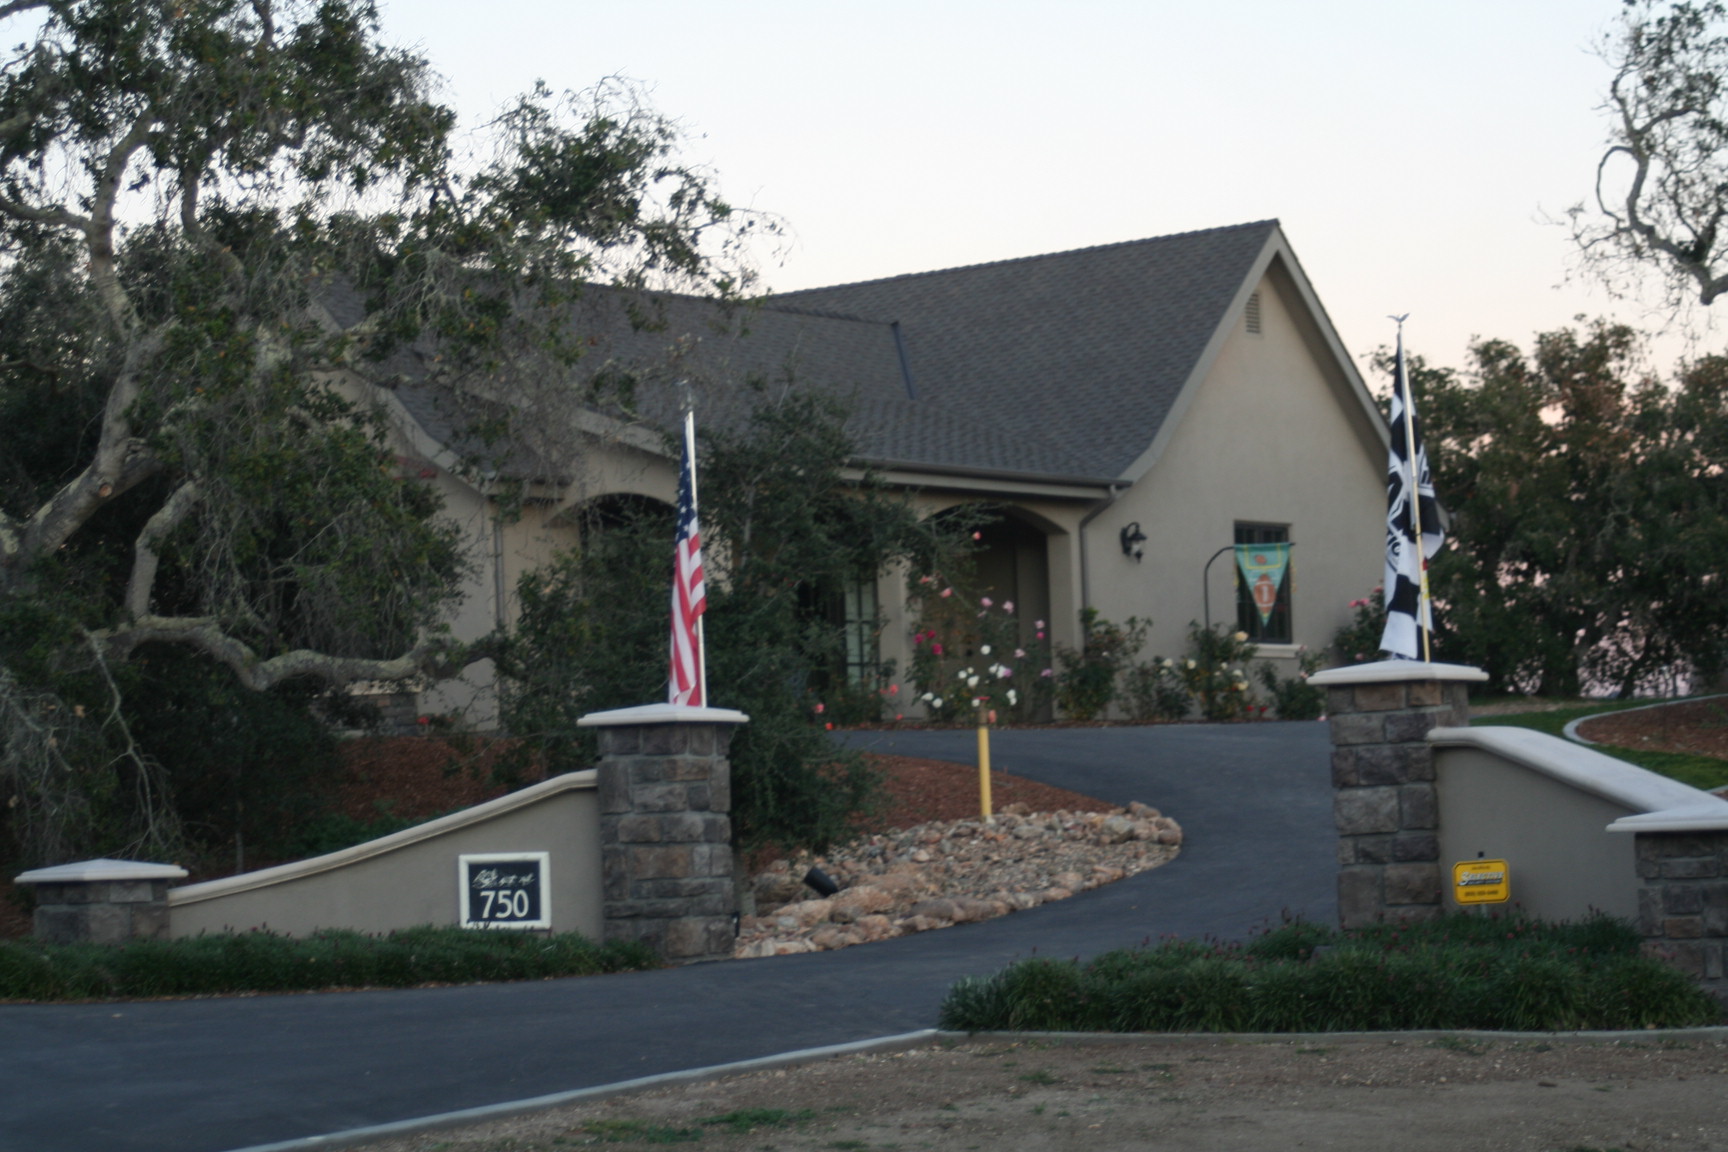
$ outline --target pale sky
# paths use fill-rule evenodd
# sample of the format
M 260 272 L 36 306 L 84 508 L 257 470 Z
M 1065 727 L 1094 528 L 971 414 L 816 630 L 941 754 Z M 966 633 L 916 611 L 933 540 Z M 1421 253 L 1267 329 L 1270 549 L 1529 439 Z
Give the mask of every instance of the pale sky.
M 1387 314 L 1408 313 L 1407 347 L 1436 363 L 1459 364 L 1473 335 L 1505 337 L 1528 348 L 1533 334 L 1569 324 L 1575 315 L 1613 315 L 1648 328 L 1655 322 L 1577 275 L 1567 228 L 1550 222 L 1590 193 L 1607 128 L 1598 108 L 1609 74 L 1590 48 L 1611 27 L 1621 0 L 1468 0 L 1415 4 L 1384 0 L 1239 0 L 1226 6 L 1104 0 L 882 0 L 864 5 L 795 0 L 649 0 L 604 4 L 517 0 L 383 0 L 385 38 L 421 50 L 449 83 L 444 97 L 474 124 L 541 77 L 556 89 L 581 89 L 610 74 L 636 78 L 692 135 L 689 158 L 712 166 L 728 199 L 784 217 L 795 237 L 785 256 L 761 269 L 767 286 L 788 290 L 1024 256 L 1277 217 L 1357 364 L 1395 333 Z M 1656 355 L 1665 370 L 1685 345 L 1671 334 Z M 1727 329 L 1706 337 L 1705 351 L 1728 345 Z

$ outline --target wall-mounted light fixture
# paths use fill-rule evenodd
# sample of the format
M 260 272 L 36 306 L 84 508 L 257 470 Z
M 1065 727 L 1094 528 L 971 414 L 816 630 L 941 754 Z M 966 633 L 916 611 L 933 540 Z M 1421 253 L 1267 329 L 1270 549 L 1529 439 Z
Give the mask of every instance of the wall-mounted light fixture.
M 1131 522 L 1120 529 L 1119 537 L 1123 553 L 1138 562 L 1143 559 L 1144 551 L 1144 544 L 1147 538 L 1142 531 L 1138 522 Z

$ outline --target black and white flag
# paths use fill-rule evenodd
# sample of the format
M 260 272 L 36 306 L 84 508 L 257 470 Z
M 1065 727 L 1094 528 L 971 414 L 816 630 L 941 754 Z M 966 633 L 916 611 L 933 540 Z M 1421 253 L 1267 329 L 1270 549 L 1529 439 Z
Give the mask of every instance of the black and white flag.
M 1426 575 L 1426 562 L 1436 554 L 1444 540 L 1436 497 L 1409 386 L 1400 331 L 1397 346 L 1390 422 L 1391 442 L 1387 480 L 1388 502 L 1387 546 L 1384 591 L 1387 615 L 1380 649 L 1395 658 L 1428 660 L 1432 620 Z

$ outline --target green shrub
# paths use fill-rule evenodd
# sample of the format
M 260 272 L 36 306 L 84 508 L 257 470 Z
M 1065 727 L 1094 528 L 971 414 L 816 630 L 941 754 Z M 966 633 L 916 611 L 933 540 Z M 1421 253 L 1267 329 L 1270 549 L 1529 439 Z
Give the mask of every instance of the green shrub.
M 1309 652 L 1305 646 L 1299 646 L 1296 655 L 1298 666 L 1297 675 L 1288 678 L 1280 677 L 1274 665 L 1268 661 L 1257 666 L 1256 675 L 1269 695 L 1277 718 L 1283 720 L 1316 720 L 1324 714 L 1327 696 L 1323 689 L 1309 682 L 1309 677 L 1323 667 L 1323 658 L 1320 654 Z
M 1069 720 L 1089 721 L 1103 715 L 1117 696 L 1117 677 L 1144 644 L 1146 632 L 1152 622 L 1131 617 L 1121 626 L 1100 618 L 1096 609 L 1088 607 L 1081 612 L 1082 646 L 1078 649 L 1057 645 L 1056 654 L 1060 670 L 1056 677 L 1056 702 Z
M 1340 665 L 1346 666 L 1377 661 L 1381 658 L 1380 644 L 1385 624 L 1385 610 L 1382 587 L 1376 586 L 1367 597 L 1353 599 L 1348 605 L 1353 614 L 1350 621 L 1336 632 L 1331 643 L 1331 648 Z
M 702 529 L 709 570 L 705 627 L 709 703 L 748 714 L 730 744 L 734 846 L 822 849 L 853 834 L 852 817 L 875 802 L 879 780 L 859 752 L 834 746 L 814 705 L 845 670 L 845 631 L 828 613 L 840 588 L 907 563 L 945 558 L 953 545 L 945 522 L 924 523 L 907 500 L 867 478 L 853 481 L 842 474 L 854 453 L 843 432 L 843 413 L 819 398 L 795 394 L 762 403 L 744 429 L 705 433 L 702 450 Z M 667 667 L 667 594 L 673 533 L 670 508 L 619 498 L 588 508 L 582 546 L 525 575 L 518 587 L 522 612 L 499 657 L 504 725 L 521 741 L 521 756 L 539 756 L 554 773 L 593 765 L 593 731 L 575 726 L 584 713 L 665 698 Z
M 1203 627 L 1197 623 L 1190 623 L 1187 653 L 1178 666 L 1178 671 L 1203 720 L 1211 722 L 1233 721 L 1245 717 L 1254 703 L 1247 669 L 1258 650 L 1243 631 L 1225 631 L 1225 626 Z
M 1121 700 L 1128 718 L 1137 723 L 1177 722 L 1186 718 L 1190 710 L 1190 698 L 1175 661 L 1154 656 L 1150 661 L 1134 661 L 1123 674 Z
M 1576 923 L 1550 924 L 1524 918 L 1457 914 L 1419 925 L 1389 925 L 1344 933 L 1298 920 L 1241 945 L 1172 941 L 1154 949 L 1109 952 L 1085 964 L 1038 959 L 1020 962 L 989 978 L 967 978 L 951 988 L 940 1010 L 940 1027 L 961 1030 L 1286 1032 L 1413 1029 L 1568 1030 L 1695 1026 L 1721 1023 L 1722 1008 L 1680 972 L 1639 953 L 1639 937 L 1628 924 L 1598 915 Z
M 1046 718 L 1054 694 L 1050 644 L 1045 620 L 1027 620 L 1017 615 L 1013 601 L 1000 602 L 973 590 L 977 577 L 968 558 L 953 563 L 954 577 L 938 572 L 922 575 L 908 587 L 908 605 L 917 619 L 909 672 L 917 702 L 929 719 L 941 722 L 975 722 L 980 711 L 995 711 L 1000 722 L 1027 723 Z M 976 675 L 978 684 L 966 682 Z
M 54 1000 L 303 991 L 342 987 L 405 987 L 431 983 L 466 983 L 578 976 L 655 967 L 658 962 L 646 945 L 616 942 L 598 945 L 577 933 L 548 935 L 426 926 L 376 936 L 331 929 L 298 939 L 261 931 L 109 945 L 52 945 L 34 941 L 0 941 L 0 1000 Z

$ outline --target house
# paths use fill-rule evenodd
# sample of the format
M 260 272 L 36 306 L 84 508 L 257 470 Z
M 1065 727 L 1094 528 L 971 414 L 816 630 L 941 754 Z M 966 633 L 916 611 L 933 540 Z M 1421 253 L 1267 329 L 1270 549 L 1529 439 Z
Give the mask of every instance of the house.
M 738 313 L 690 296 L 657 298 L 657 323 L 632 326 L 604 292 L 586 301 L 595 369 L 633 382 L 641 425 L 586 412 L 580 469 L 543 467 L 524 451 L 518 477 L 530 495 L 518 520 L 499 517 L 484 485 L 458 478 L 435 398 L 409 384 L 392 393 L 410 462 L 438 484 L 470 537 L 476 568 L 455 634 L 472 638 L 507 620 L 517 578 L 578 538 L 579 511 L 602 499 L 674 499 L 674 468 L 660 436 L 688 398 L 703 424 L 737 422 L 753 399 L 738 383 L 751 376 L 777 387 L 820 390 L 846 400 L 859 459 L 933 515 L 960 503 L 987 501 L 1001 512 L 984 536 L 980 575 L 1026 618 L 1045 618 L 1057 644 L 1077 645 L 1083 608 L 1109 619 L 1152 618 L 1146 654 L 1179 655 L 1191 621 L 1242 622 L 1271 659 L 1293 662 L 1298 646 L 1323 647 L 1349 616 L 1348 602 L 1378 582 L 1383 563 L 1387 436 L 1383 420 L 1276 220 L 783 294 Z M 911 638 L 903 579 L 871 580 L 848 597 L 855 662 L 907 667 Z M 1293 559 L 1270 618 L 1263 622 L 1237 587 L 1231 545 L 1288 541 Z M 475 688 L 441 687 L 426 708 L 485 707 L 484 670 Z

